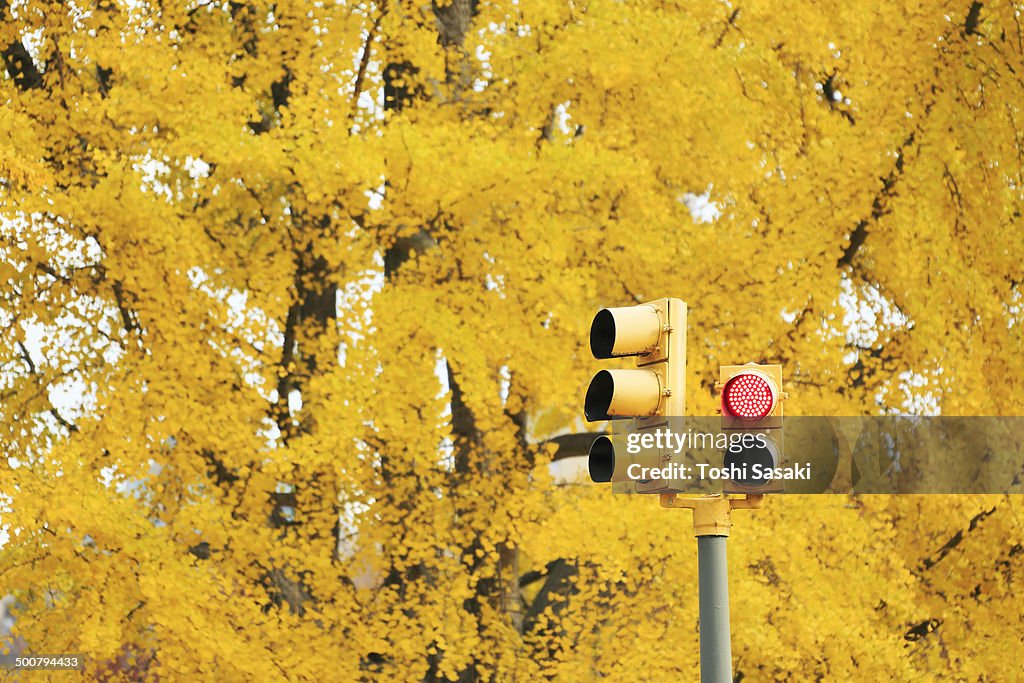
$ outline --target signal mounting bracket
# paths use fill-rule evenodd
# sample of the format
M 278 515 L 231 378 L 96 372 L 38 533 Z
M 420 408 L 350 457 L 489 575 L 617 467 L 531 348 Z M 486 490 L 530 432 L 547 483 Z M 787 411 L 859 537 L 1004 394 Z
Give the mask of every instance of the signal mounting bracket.
M 670 315 L 668 300 L 662 299 L 642 304 L 654 309 L 661 322 L 661 336 L 656 344 L 645 353 L 637 356 L 636 363 L 639 368 L 650 364 L 659 363 L 667 359 L 669 350 L 666 342 L 668 337 L 673 331 L 673 322 Z
M 756 509 L 762 507 L 763 494 L 747 494 L 742 498 L 716 494 L 699 497 L 683 497 L 670 493 L 660 495 L 661 506 L 665 508 L 693 509 L 694 536 L 729 536 L 731 525 L 731 511 L 737 509 Z

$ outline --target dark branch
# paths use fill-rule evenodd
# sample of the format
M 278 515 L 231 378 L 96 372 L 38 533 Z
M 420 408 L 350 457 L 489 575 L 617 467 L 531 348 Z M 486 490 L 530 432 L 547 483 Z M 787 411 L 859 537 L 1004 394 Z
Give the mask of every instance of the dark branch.
M 837 263 L 838 267 L 852 265 L 854 258 L 865 241 L 868 234 L 868 226 L 889 212 L 889 201 L 897 194 L 896 189 L 898 181 L 902 177 L 904 169 L 904 151 L 914 143 L 917 134 L 912 132 L 903 142 L 896 152 L 896 162 L 887 176 L 882 179 L 882 187 L 872 202 L 872 209 L 869 217 L 858 222 L 850 237 L 850 241 Z
M 555 616 L 559 614 L 565 609 L 568 602 L 568 598 L 572 591 L 572 579 L 579 573 L 575 563 L 565 559 L 559 559 L 549 565 L 548 574 L 544 584 L 538 593 L 525 616 L 523 627 L 523 632 L 528 633 L 538 624 L 539 618 L 549 607 Z
M 37 370 L 35 365 L 27 349 L 21 341 L 16 342 L 22 357 L 28 366 L 29 370 L 31 374 L 36 374 Z
M 937 551 L 930 557 L 924 559 L 919 567 L 920 571 L 928 570 L 937 564 L 962 542 L 966 534 L 972 531 L 986 518 L 995 512 L 997 508 L 994 507 L 988 510 L 984 510 L 980 512 L 972 518 L 966 531 L 962 529 L 958 531 Z
M 981 18 L 980 13 L 983 7 L 983 2 L 974 1 L 970 7 L 965 20 L 964 29 L 964 35 L 966 36 L 979 34 L 977 30 L 981 22 Z
M 20 40 L 14 40 L 2 52 L 3 59 L 6 70 L 17 86 L 22 90 L 29 90 L 41 87 L 43 83 L 43 78 L 27 50 Z
M 552 455 L 552 460 L 558 460 L 571 457 L 585 456 L 589 454 L 590 448 L 594 441 L 601 434 L 589 432 L 560 435 L 546 441 L 540 445 L 555 444 L 558 450 Z

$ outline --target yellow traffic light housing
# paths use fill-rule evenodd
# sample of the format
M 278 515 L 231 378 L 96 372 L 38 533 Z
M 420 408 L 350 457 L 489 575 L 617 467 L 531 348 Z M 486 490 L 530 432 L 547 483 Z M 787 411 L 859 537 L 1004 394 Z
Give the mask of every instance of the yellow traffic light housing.
M 722 430 L 729 435 L 728 446 L 724 455 L 724 467 L 735 473 L 724 483 L 723 492 L 757 494 L 783 492 L 783 479 L 771 476 L 783 465 L 784 457 L 782 425 L 784 394 L 782 380 L 782 365 L 745 364 L 721 366 L 718 387 L 721 393 Z
M 591 351 L 596 359 L 635 356 L 636 369 L 602 370 L 595 375 L 586 392 L 584 411 L 587 421 L 633 418 L 635 430 L 650 429 L 667 424 L 669 417 L 681 417 L 685 414 L 686 330 L 687 305 L 679 299 L 665 298 L 635 306 L 603 309 L 595 315 L 590 332 Z M 624 474 L 629 465 L 639 461 L 608 436 L 601 436 L 591 446 L 588 463 L 592 481 L 631 481 Z M 651 480 L 637 483 L 638 492 L 658 492 L 664 488 L 665 481 Z M 644 466 L 657 467 L 661 462 L 644 462 Z M 642 456 L 646 460 L 651 458 L 649 453 Z
M 634 355 L 637 370 L 601 370 L 591 381 L 585 400 L 585 414 L 588 421 L 629 418 L 661 422 L 667 417 L 683 416 L 685 406 L 686 304 L 678 299 L 661 299 L 636 306 L 603 309 L 596 314 L 591 327 L 590 338 L 591 351 L 596 359 L 603 359 Z

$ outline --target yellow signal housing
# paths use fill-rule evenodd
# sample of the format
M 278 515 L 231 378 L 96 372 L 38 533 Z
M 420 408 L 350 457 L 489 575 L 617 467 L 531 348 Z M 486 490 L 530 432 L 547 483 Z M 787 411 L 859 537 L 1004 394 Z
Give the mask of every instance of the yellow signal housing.
M 597 313 L 591 326 L 590 339 L 591 349 L 595 358 L 602 359 L 634 355 L 637 370 L 604 370 L 596 374 L 588 389 L 585 401 L 585 414 L 588 421 L 628 418 L 646 420 L 647 425 L 664 422 L 657 419 L 685 415 L 686 333 L 686 304 L 678 299 L 661 299 L 636 306 L 603 309 Z
M 755 466 L 774 469 L 781 467 L 784 460 L 783 435 L 783 405 L 786 395 L 783 391 L 782 365 L 743 364 L 720 366 L 718 388 L 721 394 L 722 429 L 730 435 L 730 447 L 724 455 L 724 465 L 742 471 L 745 476 L 733 477 L 723 485 L 723 493 L 738 493 L 757 494 L 782 492 L 784 485 L 781 479 L 758 477 L 754 475 Z M 733 446 L 738 437 L 745 440 L 742 445 Z
M 595 358 L 602 359 L 630 356 L 635 358 L 636 369 L 602 370 L 595 375 L 588 388 L 584 402 L 585 416 L 588 421 L 632 418 L 637 432 L 668 424 L 668 417 L 682 417 L 685 413 L 686 349 L 687 305 L 680 299 L 664 298 L 634 306 L 602 309 L 595 315 L 590 332 L 590 347 Z M 593 481 L 622 481 L 623 474 L 634 459 L 611 439 L 600 436 L 592 446 L 588 462 Z M 637 483 L 637 492 L 656 493 L 665 489 L 666 482 L 658 480 Z M 659 466 L 653 462 L 643 466 Z

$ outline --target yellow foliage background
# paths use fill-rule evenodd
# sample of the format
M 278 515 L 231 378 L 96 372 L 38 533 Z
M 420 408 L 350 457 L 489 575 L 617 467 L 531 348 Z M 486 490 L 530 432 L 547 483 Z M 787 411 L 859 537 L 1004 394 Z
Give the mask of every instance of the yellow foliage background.
M 0 522 L 8 537 L 0 552 L 0 590 L 16 597 L 14 634 L 36 652 L 84 652 L 93 680 L 694 680 L 697 676 L 696 555 L 687 513 L 661 510 L 654 499 L 553 479 L 548 466 L 580 442 L 583 387 L 596 369 L 584 342 L 596 309 L 674 295 L 690 304 L 687 403 L 694 414 L 710 414 L 718 363 L 783 362 L 790 414 L 867 415 L 907 411 L 971 416 L 1020 413 L 1024 60 L 1021 6 L 1008 2 L 785 3 L 774 0 L 671 2 L 449 0 L 445 3 L 41 2 L 1 2 L 0 211 Z M 1010 496 L 784 496 L 739 519 L 730 543 L 734 672 L 746 680 L 1015 680 L 1024 668 L 1024 504 Z

